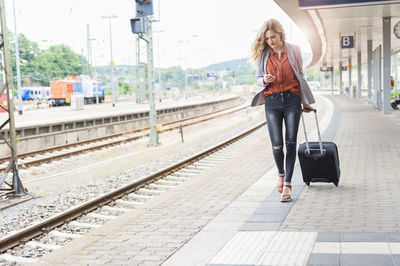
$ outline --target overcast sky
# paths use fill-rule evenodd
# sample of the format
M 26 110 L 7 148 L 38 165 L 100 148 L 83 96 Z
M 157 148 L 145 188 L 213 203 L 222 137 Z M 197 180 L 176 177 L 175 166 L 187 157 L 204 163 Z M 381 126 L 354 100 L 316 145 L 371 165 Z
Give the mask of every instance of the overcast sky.
M 153 23 L 154 36 L 154 62 L 155 66 L 167 67 L 177 65 L 185 67 L 200 67 L 225 60 L 248 57 L 251 45 L 257 31 L 263 22 L 270 18 L 276 18 L 282 23 L 288 34 L 288 41 L 292 41 L 301 46 L 303 52 L 309 52 L 308 44 L 299 30 L 279 7 L 271 0 L 252 0 L 248 1 L 230 0 L 160 0 L 160 22 Z M 92 42 L 93 64 L 98 65 L 108 65 L 110 61 L 110 40 L 108 20 L 100 17 L 114 15 L 119 17 L 112 20 L 112 34 L 113 56 L 115 64 L 136 64 L 136 49 L 135 36 L 131 32 L 129 19 L 135 17 L 135 0 L 14 0 L 16 6 L 17 32 L 26 35 L 29 39 L 38 43 L 41 48 L 45 48 L 52 44 L 68 44 L 78 53 L 87 55 L 87 27 L 89 23 Z M 5 0 L 8 26 L 14 32 L 13 0 Z

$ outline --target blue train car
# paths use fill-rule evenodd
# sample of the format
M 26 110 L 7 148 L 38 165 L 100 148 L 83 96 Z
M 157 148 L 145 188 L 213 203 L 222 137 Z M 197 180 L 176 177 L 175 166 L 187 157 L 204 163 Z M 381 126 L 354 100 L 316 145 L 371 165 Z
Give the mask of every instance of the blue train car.
M 50 95 L 50 87 L 25 87 L 23 88 L 22 89 L 22 100 L 45 100 L 49 99 Z
M 31 95 L 30 97 L 31 90 L 29 89 L 24 89 L 22 93 L 22 100 L 24 101 L 31 100 Z
M 102 89 L 101 84 L 100 82 L 94 81 L 93 82 L 93 97 L 92 95 L 93 102 L 96 102 L 96 97 L 98 97 L 99 103 L 103 102 L 104 100 L 104 89 Z
M 99 103 L 103 102 L 104 100 L 104 91 L 101 87 L 101 85 L 98 81 L 92 80 L 89 76 L 85 75 L 79 75 L 81 76 L 77 76 L 77 81 L 81 83 L 82 89 L 82 93 L 84 96 L 84 103 L 87 104 L 96 103 L 96 99 L 98 98 Z

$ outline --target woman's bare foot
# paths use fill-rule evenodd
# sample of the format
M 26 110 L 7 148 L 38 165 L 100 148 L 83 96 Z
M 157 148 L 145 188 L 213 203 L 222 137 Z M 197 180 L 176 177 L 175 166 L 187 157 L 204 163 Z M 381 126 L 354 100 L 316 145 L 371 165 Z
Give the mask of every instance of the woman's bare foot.
M 283 191 L 280 201 L 283 202 L 287 202 L 291 200 L 291 191 L 292 187 L 290 182 L 285 182 L 283 187 Z
M 279 177 L 278 178 L 277 185 L 276 183 L 276 188 L 279 193 L 282 193 L 283 189 L 284 181 L 285 173 L 281 173 L 283 174 L 278 174 Z

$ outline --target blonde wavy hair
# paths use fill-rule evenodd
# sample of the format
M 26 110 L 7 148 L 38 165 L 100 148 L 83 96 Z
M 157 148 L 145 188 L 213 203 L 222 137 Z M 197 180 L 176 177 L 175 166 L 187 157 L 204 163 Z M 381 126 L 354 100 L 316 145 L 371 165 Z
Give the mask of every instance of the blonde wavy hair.
M 265 21 L 262 25 L 256 36 L 256 38 L 253 42 L 251 50 L 250 60 L 254 63 L 256 63 L 259 58 L 261 57 L 262 53 L 266 46 L 268 46 L 267 42 L 266 41 L 265 35 L 268 30 L 271 30 L 275 32 L 280 35 L 282 41 L 284 42 L 285 40 L 285 32 L 281 24 L 275 19 L 270 19 L 266 21 Z

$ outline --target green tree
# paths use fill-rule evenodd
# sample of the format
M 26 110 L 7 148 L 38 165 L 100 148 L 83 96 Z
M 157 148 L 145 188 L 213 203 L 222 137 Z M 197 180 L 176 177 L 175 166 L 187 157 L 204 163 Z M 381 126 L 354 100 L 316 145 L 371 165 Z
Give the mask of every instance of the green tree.
M 118 83 L 118 87 L 120 94 L 122 94 L 126 95 L 130 94 L 130 87 L 128 83 L 123 81 L 124 80 L 119 80 Z
M 22 86 L 31 81 L 47 86 L 51 80 L 57 79 L 61 79 L 69 75 L 80 75 L 84 70 L 90 74 L 93 72 L 93 67 L 89 65 L 84 57 L 76 53 L 68 46 L 63 44 L 50 46 L 49 49 L 41 50 L 36 42 L 30 41 L 24 34 L 19 34 L 18 37 L 20 64 L 20 69 Z M 16 81 L 16 66 L 15 43 L 13 32 L 9 32 L 10 36 L 10 51 L 12 59 L 12 66 L 14 81 Z
M 131 90 L 129 84 L 125 82 L 124 84 L 123 82 L 123 91 L 125 95 L 132 93 L 131 92 Z
M 40 52 L 40 50 L 37 43 L 30 41 L 24 34 L 19 34 L 18 37 L 20 65 L 20 69 L 21 77 L 22 84 L 24 84 L 27 79 L 29 79 L 29 73 L 35 72 L 35 68 L 32 64 L 35 58 Z M 16 63 L 15 42 L 14 35 L 11 33 L 9 33 L 11 38 L 10 39 L 10 45 L 11 63 L 13 74 L 16 77 Z M 16 82 L 16 78 L 14 78 L 15 83 Z
M 168 84 L 171 87 L 176 87 L 183 88 L 185 84 L 185 72 L 179 67 L 174 66 L 176 67 L 171 67 L 163 70 L 162 81 L 164 84 Z
M 52 80 L 57 79 L 61 79 L 67 76 L 72 75 L 77 75 L 82 74 L 83 67 L 86 63 L 86 59 L 83 57 L 75 53 L 69 46 L 63 44 L 59 45 L 54 45 L 43 51 L 36 56 L 32 63 L 35 68 L 35 72 L 32 73 L 31 78 L 35 80 L 39 80 L 43 84 L 47 83 Z

